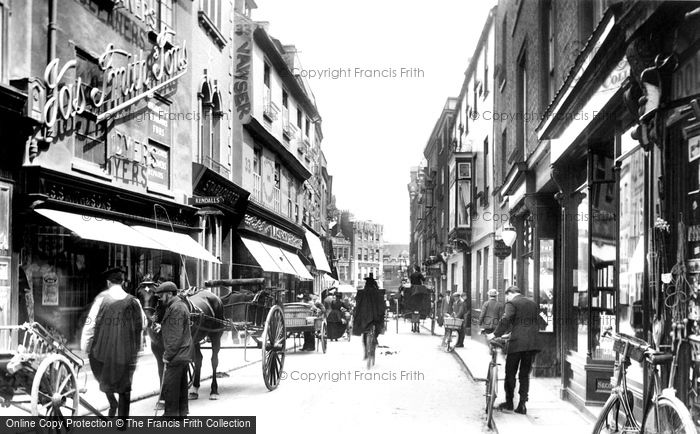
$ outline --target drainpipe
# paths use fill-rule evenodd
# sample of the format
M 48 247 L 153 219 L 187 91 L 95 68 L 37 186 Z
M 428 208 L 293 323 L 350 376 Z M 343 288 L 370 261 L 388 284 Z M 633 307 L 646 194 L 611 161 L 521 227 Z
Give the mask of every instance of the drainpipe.
M 49 0 L 49 17 L 48 24 L 47 41 L 48 45 L 47 56 L 47 64 L 51 62 L 56 56 L 56 33 L 57 11 L 57 4 L 58 0 Z

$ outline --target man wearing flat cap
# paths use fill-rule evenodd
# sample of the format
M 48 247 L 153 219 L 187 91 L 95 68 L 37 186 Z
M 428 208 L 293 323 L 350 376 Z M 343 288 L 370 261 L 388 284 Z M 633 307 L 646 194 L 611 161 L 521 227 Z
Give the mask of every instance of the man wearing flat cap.
M 192 359 L 192 340 L 190 326 L 190 315 L 189 310 L 182 299 L 177 296 L 178 288 L 173 282 L 166 281 L 160 284 L 155 291 L 165 309 L 161 326 L 161 330 L 164 346 L 163 361 L 165 368 L 163 376 L 162 395 L 165 401 L 165 408 L 164 417 L 185 417 L 188 413 L 187 368 Z
M 105 393 L 110 404 L 109 416 L 113 417 L 118 412 L 119 418 L 127 418 L 129 414 L 132 380 L 141 343 L 141 335 L 146 319 L 140 304 L 136 298 L 126 293 L 122 287 L 125 272 L 117 267 L 102 273 L 108 287 L 96 297 L 92 305 L 81 336 L 81 349 L 88 354 L 91 368 L 100 386 L 100 390 Z M 115 398 L 114 393 L 118 394 L 118 402 Z

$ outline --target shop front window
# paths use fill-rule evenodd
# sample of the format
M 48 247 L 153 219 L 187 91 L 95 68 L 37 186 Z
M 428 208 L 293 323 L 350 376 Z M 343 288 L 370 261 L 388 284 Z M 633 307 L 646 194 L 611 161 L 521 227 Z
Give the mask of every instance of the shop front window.
M 539 239 L 539 300 L 540 316 L 546 320 L 547 325 L 543 332 L 554 332 L 554 326 L 553 308 L 554 304 L 554 239 Z
M 646 339 L 643 328 L 643 280 L 645 253 L 645 245 L 643 211 L 646 207 L 644 196 L 644 152 L 640 147 L 622 159 L 620 167 L 619 196 L 620 200 L 619 204 L 620 226 L 618 237 L 619 253 L 619 306 L 617 310 L 619 317 L 619 331 L 638 338 Z M 642 366 L 634 361 L 628 372 L 630 376 L 641 383 L 642 379 Z
M 573 302 L 577 332 L 577 338 L 573 345 L 572 349 L 583 353 L 587 352 L 588 328 L 588 312 L 589 296 L 588 285 L 589 281 L 588 277 L 589 263 L 589 235 L 588 216 L 589 210 L 588 206 L 589 202 L 587 197 L 584 197 L 578 207 L 577 214 L 570 217 L 571 223 L 577 227 L 577 256 L 576 267 L 573 271 L 573 283 L 574 287 Z

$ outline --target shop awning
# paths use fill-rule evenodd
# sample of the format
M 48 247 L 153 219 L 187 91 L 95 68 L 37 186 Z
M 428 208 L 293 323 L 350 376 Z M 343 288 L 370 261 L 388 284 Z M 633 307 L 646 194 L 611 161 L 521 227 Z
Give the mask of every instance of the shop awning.
M 288 260 L 292 265 L 296 271 L 296 274 L 300 277 L 304 279 L 313 280 L 313 276 L 309 273 L 299 257 L 295 254 L 291 252 L 281 249 L 281 250 Z
M 261 242 L 243 237 L 241 237 L 244 244 L 261 268 L 266 272 L 283 273 L 284 271 L 278 266 L 276 261 L 271 257 L 264 247 Z
M 143 236 L 154 240 L 163 246 L 167 250 L 183 255 L 216 263 L 222 263 L 202 246 L 188 235 L 184 234 L 161 230 L 143 226 L 130 226 Z
M 217 263 L 221 262 L 189 236 L 184 234 L 155 229 L 143 226 L 129 226 L 113 220 L 71 213 L 50 209 L 36 209 L 35 211 L 45 217 L 72 231 L 81 238 L 96 241 L 159 250 L 166 250 L 187 256 Z
M 294 275 L 304 279 L 312 280 L 313 276 L 308 272 L 297 255 L 287 250 L 258 241 L 243 237 L 241 237 L 242 241 L 263 270 L 267 272 L 276 272 Z
M 288 260 L 281 249 L 277 247 L 261 242 L 262 246 L 268 253 L 282 271 L 284 273 L 294 275 L 298 274 L 293 266 Z
M 306 230 L 305 235 L 307 241 L 309 245 L 310 251 L 315 265 L 317 269 L 329 273 L 331 272 L 325 253 L 320 240 L 317 236 L 310 231 Z
M 150 238 L 142 235 L 129 226 L 116 221 L 71 213 L 50 209 L 34 209 L 37 213 L 51 220 L 73 232 L 81 238 L 89 240 L 117 244 L 160 250 L 165 249 L 162 245 Z

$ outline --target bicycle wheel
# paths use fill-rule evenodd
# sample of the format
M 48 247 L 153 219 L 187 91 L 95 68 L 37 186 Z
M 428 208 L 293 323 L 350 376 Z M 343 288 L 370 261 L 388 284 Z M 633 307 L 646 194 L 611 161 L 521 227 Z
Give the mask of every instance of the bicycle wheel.
M 487 424 L 488 428 L 494 429 L 493 416 L 493 412 L 495 400 L 497 395 L 498 377 L 498 365 L 492 365 L 489 369 L 489 375 L 488 373 L 489 380 L 487 383 L 486 398 L 486 402 Z
M 658 399 L 658 418 L 656 408 L 652 405 L 646 414 L 643 433 L 654 434 L 696 434 L 697 432 L 690 414 L 687 409 L 679 399 L 669 396 L 660 396 Z
M 619 395 L 611 395 L 604 406 L 593 428 L 593 434 L 623 433 L 634 430 L 636 426 L 636 422 L 633 420 L 628 418 L 628 416 L 622 405 Z

